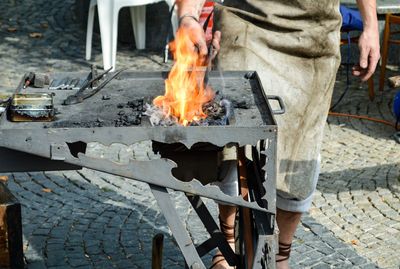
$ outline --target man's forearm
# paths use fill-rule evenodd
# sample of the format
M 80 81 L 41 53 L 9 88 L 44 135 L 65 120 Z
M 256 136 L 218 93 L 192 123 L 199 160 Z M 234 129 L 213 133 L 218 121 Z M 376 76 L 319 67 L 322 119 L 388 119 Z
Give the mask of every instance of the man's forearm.
M 357 3 L 361 14 L 363 19 L 364 30 L 377 30 L 378 28 L 377 16 L 376 11 L 376 0 L 357 0 Z
M 360 12 L 363 19 L 363 24 L 364 28 L 362 33 L 359 38 L 358 44 L 360 52 L 360 59 L 359 64 L 353 68 L 353 75 L 360 77 L 362 81 L 366 81 L 371 77 L 375 70 L 378 61 L 380 56 L 379 50 L 379 35 L 377 18 L 376 7 L 376 0 L 357 0 Z
M 205 0 L 177 0 L 176 3 L 177 3 L 178 11 L 178 16 L 181 17 L 186 15 L 187 16 L 192 16 L 198 19 L 199 19 L 202 8 L 205 2 Z

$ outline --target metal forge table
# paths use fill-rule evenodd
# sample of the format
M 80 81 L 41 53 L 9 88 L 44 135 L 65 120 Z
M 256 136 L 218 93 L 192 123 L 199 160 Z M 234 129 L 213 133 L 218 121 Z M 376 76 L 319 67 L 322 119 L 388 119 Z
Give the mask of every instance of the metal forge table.
M 167 73 L 155 72 L 142 73 L 125 71 L 96 95 L 79 104 L 67 106 L 61 105 L 62 101 L 74 92 L 70 90 L 55 90 L 54 103 L 58 111 L 55 122 L 29 122 L 17 123 L 8 121 L 5 113 L 1 116 L 0 127 L 0 172 L 41 171 L 79 169 L 84 167 L 148 183 L 168 224 L 189 268 L 206 268 L 200 258 L 218 246 L 228 262 L 236 264 L 238 268 L 247 268 L 246 254 L 242 232 L 239 232 L 237 247 L 239 254 L 234 254 L 202 200 L 202 196 L 208 198 L 250 210 L 250 225 L 253 231 L 251 242 L 254 251 L 252 268 L 275 268 L 275 234 L 276 156 L 277 126 L 271 109 L 256 72 L 226 72 L 221 75 L 213 71 L 210 75 L 210 86 L 232 102 L 234 109 L 234 120 L 227 126 L 171 126 L 165 127 L 152 125 L 144 115 L 139 126 L 115 127 L 114 122 L 119 105 L 130 100 L 143 99 L 145 103 L 151 103 L 154 97 L 164 93 L 164 83 Z M 106 145 L 117 143 L 128 145 L 149 140 L 167 144 L 180 143 L 190 148 L 197 143 L 205 142 L 220 147 L 233 143 L 242 148 L 246 145 L 259 149 L 246 160 L 247 164 L 249 199 L 245 200 L 240 196 L 235 197 L 226 195 L 216 186 L 204 185 L 196 179 L 186 182 L 178 180 L 170 171 L 178 165 L 170 159 L 164 158 L 147 161 L 132 160 L 127 164 L 116 163 L 105 159 L 85 155 L 86 144 L 90 142 L 96 142 Z M 184 192 L 210 235 L 209 239 L 199 245 L 195 246 L 178 215 L 167 189 Z M 81 76 L 83 79 L 87 74 L 81 73 L 52 74 L 52 78 Z M 27 91 L 51 92 L 47 89 L 31 89 Z M 104 100 L 104 94 L 110 96 L 109 100 Z

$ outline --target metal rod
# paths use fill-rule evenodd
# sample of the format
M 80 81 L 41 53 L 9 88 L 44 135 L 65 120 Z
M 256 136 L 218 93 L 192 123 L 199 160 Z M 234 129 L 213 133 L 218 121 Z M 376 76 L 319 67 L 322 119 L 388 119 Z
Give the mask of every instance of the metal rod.
M 180 218 L 166 188 L 161 187 L 151 184 L 149 184 L 151 190 L 172 232 L 177 243 L 181 250 L 186 262 L 190 268 L 206 268 L 197 252 L 192 240 L 189 235 Z
M 253 260 L 254 256 L 253 237 L 253 226 L 251 225 L 252 221 L 252 213 L 250 209 L 246 208 L 240 208 L 242 222 L 243 228 L 242 226 L 244 244 L 245 252 L 246 264 L 246 268 L 248 269 L 252 268 Z M 240 191 L 241 195 L 245 201 L 249 201 L 249 192 L 247 183 L 246 158 L 244 152 L 244 147 L 238 149 L 239 167 Z
M 162 269 L 162 261 L 163 249 L 163 245 L 164 235 L 159 233 L 160 234 L 156 234 L 153 238 L 152 245 L 152 269 Z

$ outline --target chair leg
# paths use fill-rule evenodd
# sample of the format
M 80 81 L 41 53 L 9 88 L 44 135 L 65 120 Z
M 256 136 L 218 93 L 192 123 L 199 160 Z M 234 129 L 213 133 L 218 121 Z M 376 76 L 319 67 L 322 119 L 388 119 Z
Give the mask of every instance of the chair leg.
M 90 60 L 91 58 L 92 38 L 93 34 L 93 28 L 94 18 L 95 8 L 97 4 L 97 0 L 91 0 L 90 2 L 88 15 L 87 26 L 86 45 L 86 53 L 85 58 L 86 60 Z
M 146 6 L 144 5 L 142 6 L 135 6 L 130 8 L 131 17 L 133 30 L 134 31 L 136 47 L 138 49 L 145 49 L 146 35 L 145 29 L 146 23 Z
M 373 101 L 375 96 L 374 91 L 374 83 L 373 76 L 371 76 L 368 81 L 368 89 L 369 97 L 370 101 Z
M 112 32 L 112 58 L 111 62 L 113 69 L 112 67 L 112 71 L 114 71 L 116 67 L 117 48 L 118 46 L 118 22 L 119 12 L 122 7 L 123 6 L 117 5 L 119 1 L 111 1 L 114 2 L 113 7 L 113 13 Z
M 112 24 L 114 20 L 113 15 L 113 1 L 105 0 L 97 0 L 98 4 L 98 8 L 99 20 L 101 36 L 102 51 L 103 57 L 103 66 L 105 70 L 112 66 L 112 48 L 113 28 Z
M 382 49 L 382 53 L 381 67 L 379 85 L 379 90 L 382 91 L 383 91 L 385 79 L 385 75 L 387 60 L 388 48 L 389 44 L 390 32 L 390 14 L 386 14 L 386 18 L 385 25 L 383 41 Z
M 171 19 L 172 29 L 175 37 L 175 34 L 179 27 L 178 22 L 177 7 L 175 4 Z M 165 0 L 166 4 L 167 3 L 169 10 L 170 13 L 171 9 L 175 2 L 175 0 Z
M 177 10 L 175 6 L 172 16 L 171 20 L 174 36 L 179 27 L 178 23 L 178 19 Z

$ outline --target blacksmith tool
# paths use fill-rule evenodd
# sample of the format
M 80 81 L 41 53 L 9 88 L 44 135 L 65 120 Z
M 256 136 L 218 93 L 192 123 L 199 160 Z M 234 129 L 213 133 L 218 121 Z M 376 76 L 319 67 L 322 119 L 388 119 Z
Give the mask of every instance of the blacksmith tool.
M 80 82 L 80 79 L 75 77 L 73 78 L 65 77 L 67 78 L 55 79 L 50 83 L 49 90 L 78 90 L 81 88 L 78 86 Z
M 212 59 L 214 51 L 214 48 L 212 44 L 212 39 L 208 48 L 208 53 L 206 61 L 206 69 L 203 82 L 204 88 L 205 89 L 206 89 L 208 84 L 209 78 L 209 74 L 211 69 L 212 63 Z M 213 9 L 208 16 L 205 21 L 203 25 L 203 29 L 204 33 L 206 33 L 208 25 L 214 11 L 214 9 Z
M 23 89 L 25 89 L 29 86 L 31 86 L 37 88 L 43 88 L 44 86 L 49 84 L 49 79 L 48 75 L 30 72 L 26 74 L 25 73 L 24 78 Z
M 79 87 L 78 87 L 80 80 L 79 78 L 73 78 L 71 82 L 70 88 L 73 90 L 79 90 Z
M 59 90 L 64 89 L 68 81 L 68 78 L 60 78 L 62 79 L 57 79 L 53 80 L 49 88 L 49 90 Z
M 32 72 L 30 72 L 25 76 L 24 80 L 25 80 L 23 87 L 23 89 L 27 88 L 31 83 L 33 83 L 35 76 L 36 75 Z
M 50 80 L 48 75 L 45 74 L 35 73 L 34 81 L 33 83 L 33 87 L 38 88 L 43 88 L 46 86 L 44 85 L 49 85 Z
M 64 100 L 63 105 L 70 105 L 80 103 L 84 100 L 94 95 L 107 85 L 108 83 L 122 72 L 126 70 L 128 68 L 121 69 L 112 74 L 110 77 L 106 78 L 107 79 L 96 86 L 98 87 L 94 88 L 90 87 L 94 82 L 98 82 L 104 76 L 111 71 L 112 67 L 110 67 L 110 68 L 99 75 L 89 80 L 81 86 L 79 90 L 74 94 L 69 96 Z
M 58 88 L 59 80 L 55 79 L 53 79 L 49 86 L 49 90 L 56 90 Z
M 98 71 L 96 65 L 92 64 L 91 67 L 91 75 L 90 79 L 92 79 L 98 76 Z M 95 89 L 98 85 L 98 80 L 94 80 L 91 84 L 92 85 L 90 85 L 92 89 Z
M 209 74 L 211 70 L 212 62 L 212 57 L 214 49 L 213 45 L 211 43 L 208 50 L 208 55 L 206 61 L 206 68 L 204 76 L 203 85 L 204 85 L 204 89 L 206 89 L 208 85 L 209 79 Z
M 59 89 L 64 90 L 65 90 L 69 88 L 69 84 L 71 80 L 71 79 L 70 77 L 66 77 L 63 82 Z

